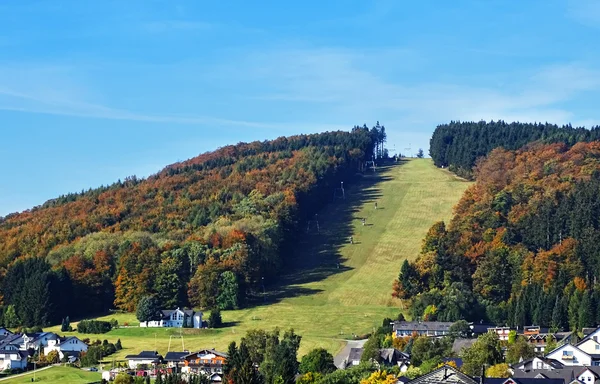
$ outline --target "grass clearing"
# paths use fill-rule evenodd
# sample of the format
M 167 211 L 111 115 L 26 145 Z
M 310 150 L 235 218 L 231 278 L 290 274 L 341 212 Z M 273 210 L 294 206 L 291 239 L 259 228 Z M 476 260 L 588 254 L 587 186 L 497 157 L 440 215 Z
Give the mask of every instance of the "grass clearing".
M 437 169 L 430 159 L 411 159 L 399 165 L 379 168 L 377 174 L 368 174 L 358 184 L 346 189 L 346 200 L 336 200 L 319 213 L 321 233 L 298 234 L 298 245 L 292 261 L 277 285 L 267 285 L 267 296 L 265 302 L 247 309 L 221 312 L 227 327 L 215 330 L 204 330 L 149 328 L 121 328 L 102 335 L 77 335 L 82 338 L 107 339 L 111 342 L 121 339 L 124 349 L 109 358 L 122 359 L 125 355 L 143 350 L 157 350 L 163 354 L 170 350 L 181 350 L 183 345 L 178 335 L 183 334 L 186 349 L 216 348 L 225 351 L 230 341 L 237 341 L 250 329 L 294 328 L 302 337 L 300 355 L 316 347 L 324 347 L 334 354 L 343 347 L 345 339 L 355 334 L 365 334 L 380 325 L 383 318 L 396 316 L 400 310 L 397 302 L 391 298 L 392 282 L 397 276 L 402 260 L 415 258 L 418 254 L 422 239 L 431 225 L 436 221 L 450 219 L 453 207 L 469 184 L 445 170 Z M 103 320 L 117 319 L 120 323 L 138 324 L 134 314 L 117 314 L 99 318 Z M 58 332 L 61 327 L 55 327 L 47 330 Z M 360 218 L 366 218 L 367 225 L 362 225 Z M 349 236 L 353 236 L 354 244 L 348 243 Z M 379 209 L 373 208 L 376 200 Z
M 57 367 L 59 366 L 46 369 L 42 371 L 36 371 L 35 378 L 36 378 L 35 383 L 50 383 L 73 384 L 86 384 L 92 382 L 96 382 L 101 380 L 101 374 L 97 372 L 92 372 L 70 367 Z M 0 381 L 1 383 L 6 384 L 31 383 L 33 376 L 33 372 L 28 373 L 23 375 Z

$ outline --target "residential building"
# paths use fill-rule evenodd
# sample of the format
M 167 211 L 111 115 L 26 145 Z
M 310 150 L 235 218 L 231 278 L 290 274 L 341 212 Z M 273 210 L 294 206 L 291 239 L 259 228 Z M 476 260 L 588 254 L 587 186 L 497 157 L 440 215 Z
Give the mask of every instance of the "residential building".
M 0 372 L 9 369 L 24 369 L 27 367 L 27 363 L 28 353 L 24 351 L 16 350 L 12 348 L 10 349 L 0 349 Z
M 385 367 L 399 366 L 401 372 L 406 372 L 410 364 L 410 355 L 408 354 L 393 348 L 384 348 L 379 350 L 380 356 L 378 363 Z M 344 363 L 342 368 L 345 368 L 359 365 L 365 348 L 351 348 L 348 357 Z
M 409 337 L 415 335 L 433 337 L 441 337 L 449 334 L 449 329 L 455 323 L 449 322 L 415 322 L 397 321 L 393 323 L 393 337 Z
M 191 353 L 188 351 L 184 351 L 182 352 L 168 352 L 165 356 L 163 360 L 167 365 L 168 368 L 180 368 L 184 365 L 184 361 L 183 358 Z
M 456 355 L 460 355 L 463 349 L 465 349 L 471 347 L 477 339 L 468 339 L 458 338 L 456 339 L 455 339 L 452 346 L 452 350 Z
M 488 332 L 492 332 L 496 333 L 501 341 L 508 341 L 509 334 L 512 328 L 508 327 L 490 327 L 492 328 L 488 328 Z
M 587 367 L 575 366 L 566 366 L 562 368 L 548 369 L 532 369 L 528 370 L 514 369 L 512 377 L 520 380 L 536 378 L 559 379 L 564 381 L 564 383 L 574 383 L 579 384 L 583 383 L 588 384 L 600 384 L 600 367 L 594 366 Z
M 146 322 L 140 322 L 140 327 L 184 327 L 184 321 L 187 327 L 194 328 L 202 328 L 202 319 L 203 313 L 199 311 L 195 312 L 194 310 L 178 308 L 174 310 L 161 310 L 159 314 L 159 318 L 160 319 Z
M 572 334 L 571 332 L 550 332 L 548 328 L 544 328 L 537 326 L 529 326 L 523 328 L 523 330 L 518 334 L 522 336 L 533 346 L 536 353 L 541 353 L 546 352 L 546 345 L 549 341 L 553 339 L 559 344 L 564 344 L 570 342 Z
M 182 372 L 187 373 L 205 374 L 205 375 L 210 376 L 213 381 L 219 380 L 223 372 L 223 368 L 227 359 L 227 354 L 211 349 L 208 349 L 188 354 L 182 358 L 183 364 Z
M 564 364 L 557 360 L 544 357 L 535 357 L 512 365 L 513 370 L 521 370 L 525 371 L 538 370 L 550 370 L 561 369 L 565 367 Z
M 136 355 L 129 355 L 125 356 L 125 359 L 128 360 L 128 365 L 130 369 L 143 369 L 147 368 L 154 367 L 162 362 L 162 356 L 156 351 L 143 351 Z
M 444 366 L 429 373 L 425 375 L 419 377 L 409 382 L 409 384 L 479 384 L 478 381 L 450 366 L 444 364 Z
M 508 378 L 474 378 L 464 374 L 452 367 L 445 364 L 444 366 L 433 371 L 427 374 L 408 382 L 408 384 L 569 384 L 573 381 L 560 378 L 550 378 L 542 376 L 538 377 L 528 377 L 518 378 L 514 377 Z M 582 384 L 582 382 L 577 382 L 577 384 Z
M 568 366 L 592 366 L 592 357 L 587 353 L 583 351 L 576 346 L 569 344 L 564 344 L 544 356 L 547 358 L 552 359 L 560 361 L 563 365 Z
M 60 359 L 64 358 L 65 354 L 69 356 L 75 356 L 79 357 L 81 352 L 87 352 L 88 348 L 88 345 L 75 336 L 65 337 L 61 337 L 55 334 L 48 336 L 46 345 L 43 349 L 45 356 L 52 351 L 58 351 Z

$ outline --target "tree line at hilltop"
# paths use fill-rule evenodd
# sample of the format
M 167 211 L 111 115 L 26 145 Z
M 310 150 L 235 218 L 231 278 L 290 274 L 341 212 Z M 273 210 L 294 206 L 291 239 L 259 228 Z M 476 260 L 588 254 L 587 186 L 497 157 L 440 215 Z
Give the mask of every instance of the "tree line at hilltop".
M 465 122 L 455 121 L 437 126 L 430 141 L 430 154 L 436 166 L 441 167 L 448 167 L 454 172 L 463 177 L 472 178 L 473 174 L 472 170 L 478 159 L 487 155 L 494 149 L 499 147 L 509 150 L 516 150 L 532 142 L 553 143 L 562 143 L 571 146 L 578 142 L 587 142 L 600 140 L 600 127 L 596 126 L 589 130 L 582 127 L 573 128 L 570 124 L 561 126 L 547 123 L 524 123 L 516 122 L 508 123 L 501 121 L 495 121 Z
M 272 141 L 245 143 L 226 147 L 168 167 L 144 180 L 132 177 L 109 186 L 59 197 L 31 210 L 0 219 L 0 284 L 3 303 L 11 318 L 26 326 L 58 323 L 64 315 L 81 316 L 105 312 L 112 307 L 131 312 L 142 297 L 152 295 L 165 308 L 189 306 L 227 309 L 238 308 L 261 287 L 263 280 L 273 281 L 285 262 L 299 228 L 325 204 L 331 201 L 334 188 L 342 181 L 350 186 L 366 161 L 384 156 L 385 128 L 378 124 L 372 128 L 355 126 L 350 132 L 341 131 L 279 138 Z

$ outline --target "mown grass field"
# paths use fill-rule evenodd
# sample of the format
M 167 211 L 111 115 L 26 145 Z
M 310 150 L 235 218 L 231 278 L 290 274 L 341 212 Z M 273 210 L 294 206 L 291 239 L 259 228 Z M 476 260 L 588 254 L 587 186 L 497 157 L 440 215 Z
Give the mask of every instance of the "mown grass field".
M 97 372 L 90 372 L 74 368 L 66 367 L 52 367 L 35 373 L 35 379 L 36 377 L 35 383 L 50 383 L 73 384 L 81 384 L 100 381 L 101 379 L 101 374 Z M 34 377 L 33 372 L 27 374 L 1 381 L 1 383 L 6 384 L 31 383 L 32 378 Z
M 215 330 L 121 328 L 104 335 L 77 335 L 83 337 L 107 339 L 111 342 L 121 339 L 124 349 L 111 357 L 118 360 L 128 354 L 146 350 L 157 350 L 163 354 L 167 352 L 171 338 L 170 350 L 182 350 L 182 342 L 177 336 L 183 333 L 185 348 L 191 350 L 206 348 L 226 349 L 229 343 L 242 337 L 248 329 L 294 328 L 302 337 L 300 355 L 317 346 L 327 348 L 333 355 L 343 347 L 345 339 L 355 334 L 365 334 L 381 324 L 383 317 L 395 317 L 400 310 L 399 303 L 391 298 L 392 282 L 397 276 L 402 260 L 417 257 L 424 234 L 435 221 L 451 218 L 452 208 L 469 184 L 446 171 L 435 168 L 430 159 L 413 159 L 400 164 L 379 169 L 377 173 L 368 174 L 358 183 L 346 190 L 346 200 L 339 199 L 328 205 L 319 215 L 320 232 L 299 233 L 297 250 L 293 256 L 293 261 L 277 284 L 267 284 L 267 294 L 264 302 L 247 309 L 222 312 L 227 327 Z M 117 314 L 100 318 L 105 320 L 115 318 L 121 323 L 137 324 L 134 314 Z M 354 244 L 348 243 L 349 236 L 353 236 Z M 366 225 L 362 225 L 360 218 L 366 218 Z M 60 331 L 58 326 L 48 331 Z M 376 200 L 378 209 L 373 208 Z

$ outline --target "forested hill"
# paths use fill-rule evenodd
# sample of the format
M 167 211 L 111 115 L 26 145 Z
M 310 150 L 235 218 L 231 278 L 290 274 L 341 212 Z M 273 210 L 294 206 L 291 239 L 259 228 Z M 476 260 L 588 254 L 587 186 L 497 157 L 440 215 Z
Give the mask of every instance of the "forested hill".
M 547 143 L 562 142 L 570 146 L 582 141 L 587 142 L 600 139 L 600 127 L 596 126 L 589 130 L 582 128 L 574 128 L 569 125 L 559 127 L 553 124 L 527 123 L 497 121 L 465 122 L 454 121 L 448 124 L 439 125 L 435 130 L 430 141 L 430 155 L 437 167 L 450 167 L 450 170 L 464 177 L 472 178 L 472 169 L 478 158 L 485 156 L 494 149 L 500 147 L 510 150 L 516 150 L 531 142 L 540 141 Z
M 600 323 L 600 283 L 596 278 L 600 273 L 600 161 L 600 141 L 579 143 L 571 147 L 563 143 L 537 144 L 515 151 L 496 149 L 475 168 L 476 183 L 468 189 L 455 209 L 455 214 L 449 226 L 439 222 L 431 228 L 423 242 L 422 251 L 416 262 L 403 264 L 394 289 L 396 297 L 414 300 L 412 310 L 415 317 L 443 320 L 457 320 L 463 318 L 475 321 L 486 320 L 496 323 L 523 326 L 531 324 L 576 330 Z
M 331 199 L 333 188 L 342 180 L 350 185 L 366 160 L 381 151 L 385 136 L 385 128 L 377 126 L 372 129 L 357 126 L 350 132 L 331 132 L 229 146 L 168 167 L 143 181 L 133 177 L 106 187 L 60 197 L 32 210 L 7 216 L 0 223 L 0 270 L 3 304 L 15 310 L 22 324 L 29 326 L 54 322 L 67 315 L 83 315 L 115 307 L 132 311 L 142 296 L 155 295 L 163 307 L 186 306 L 237 308 L 263 278 L 275 275 L 284 261 L 283 249 L 293 237 L 296 226 Z

